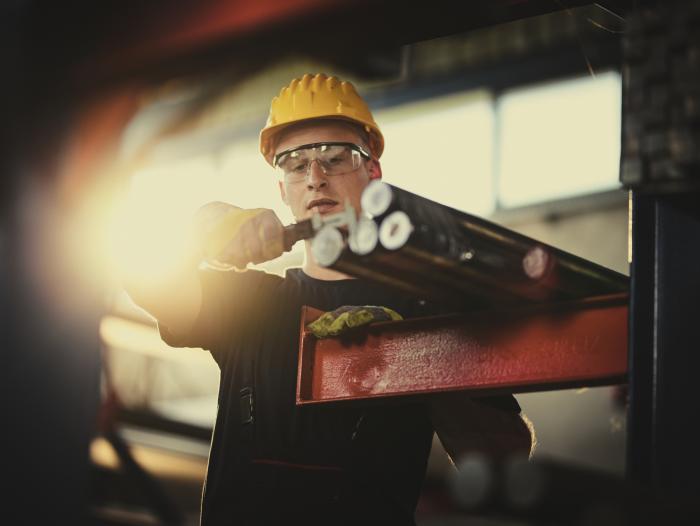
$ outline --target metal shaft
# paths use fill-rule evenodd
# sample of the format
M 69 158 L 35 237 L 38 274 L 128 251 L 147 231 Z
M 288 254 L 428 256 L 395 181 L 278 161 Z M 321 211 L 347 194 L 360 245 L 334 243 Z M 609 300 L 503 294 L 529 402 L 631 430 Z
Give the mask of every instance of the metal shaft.
M 485 220 L 434 202 L 388 184 L 377 181 L 369 185 L 362 197 L 363 210 L 371 214 L 379 226 L 379 242 L 387 250 L 382 255 L 367 254 L 372 261 L 381 259 L 389 266 L 402 268 L 416 279 L 423 280 L 433 274 L 440 274 L 432 280 L 456 290 L 465 291 L 465 283 L 476 297 L 484 297 L 489 304 L 528 301 L 548 301 L 577 298 L 627 291 L 628 277 Z
M 457 310 L 485 306 L 487 302 L 479 299 L 479 295 L 471 292 L 469 283 L 464 282 L 460 288 L 449 287 L 441 273 L 431 273 L 420 279 L 416 277 L 414 268 L 382 247 L 375 241 L 376 248 L 369 254 L 364 255 L 356 253 L 351 248 L 365 250 L 363 243 L 372 244 L 372 233 L 360 233 L 360 237 L 366 238 L 357 242 L 346 240 L 340 230 L 333 227 L 325 227 L 312 239 L 312 251 L 316 260 L 320 264 L 357 277 L 367 279 L 388 287 L 400 290 L 419 299 L 429 300 Z

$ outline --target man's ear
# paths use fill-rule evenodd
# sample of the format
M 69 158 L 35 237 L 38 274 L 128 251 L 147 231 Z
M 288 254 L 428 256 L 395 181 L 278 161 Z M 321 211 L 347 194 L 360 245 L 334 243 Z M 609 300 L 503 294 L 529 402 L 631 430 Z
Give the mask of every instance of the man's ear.
M 368 161 L 368 172 L 371 180 L 380 179 L 382 178 L 382 172 L 381 165 L 379 160 L 372 159 Z
M 281 181 L 278 181 L 279 188 L 282 201 L 289 207 L 289 203 L 287 197 L 286 190 L 284 184 L 284 182 L 280 180 Z

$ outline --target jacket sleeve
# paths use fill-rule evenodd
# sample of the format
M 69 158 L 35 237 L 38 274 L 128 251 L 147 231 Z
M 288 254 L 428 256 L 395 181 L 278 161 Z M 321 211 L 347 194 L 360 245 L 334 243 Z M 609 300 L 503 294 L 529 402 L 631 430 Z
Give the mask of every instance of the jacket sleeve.
M 264 313 L 266 303 L 273 297 L 275 288 L 282 281 L 279 276 L 256 270 L 238 271 L 221 271 L 203 268 L 199 272 L 202 289 L 202 299 L 200 311 L 192 327 L 184 336 L 159 322 L 158 326 L 162 339 L 171 347 L 194 347 L 209 350 L 219 362 L 221 355 L 248 332 L 255 329 Z

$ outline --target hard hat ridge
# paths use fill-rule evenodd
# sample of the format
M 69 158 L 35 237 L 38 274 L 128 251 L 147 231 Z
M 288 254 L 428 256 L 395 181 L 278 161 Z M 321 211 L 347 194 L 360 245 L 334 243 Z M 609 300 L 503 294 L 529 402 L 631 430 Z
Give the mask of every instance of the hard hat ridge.
M 260 151 L 268 162 L 272 165 L 274 137 L 288 126 L 304 121 L 315 119 L 339 119 L 357 124 L 367 132 L 369 137 L 369 146 L 375 158 L 380 158 L 384 145 L 383 137 L 367 105 L 357 92 L 353 84 L 335 77 L 320 73 L 315 75 L 307 74 L 292 80 L 289 85 L 282 88 L 277 96 L 272 99 L 267 123 L 260 134 Z

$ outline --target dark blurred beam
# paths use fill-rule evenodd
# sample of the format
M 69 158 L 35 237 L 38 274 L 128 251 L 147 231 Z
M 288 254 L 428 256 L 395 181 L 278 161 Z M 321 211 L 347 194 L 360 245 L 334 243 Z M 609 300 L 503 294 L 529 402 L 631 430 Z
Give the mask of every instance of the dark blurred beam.
M 95 5 L 87 2 L 59 3 L 22 2 L 17 10 L 23 41 L 23 58 L 31 67 L 30 78 L 41 78 L 57 73 L 52 80 L 52 90 L 63 85 L 83 93 L 112 82 L 206 70 L 214 61 L 236 69 L 243 64 L 268 64 L 291 53 L 301 53 L 343 62 L 354 59 L 356 64 L 368 61 L 368 51 L 394 50 L 403 45 L 584 5 L 591 2 L 572 0 L 565 3 L 552 0 L 502 0 L 487 2 L 457 2 L 453 0 L 408 3 L 395 0 L 299 0 L 269 1 L 223 0 L 195 1 L 190 0 L 125 3 L 112 0 Z M 629 2 L 606 2 L 618 6 Z
M 700 465 L 695 449 L 700 438 L 694 421 L 693 410 L 700 359 L 698 353 L 698 299 L 700 295 L 700 274 L 697 269 L 700 258 L 700 194 L 658 196 L 635 193 L 633 223 L 633 257 L 631 278 L 630 391 L 630 412 L 628 420 L 628 442 L 627 467 L 630 478 L 665 489 L 693 495 L 700 486 L 697 475 Z
M 146 506 L 153 510 L 154 514 L 161 520 L 162 524 L 176 526 L 184 524 L 185 520 L 182 512 L 178 505 L 164 490 L 161 484 L 154 475 L 145 470 L 132 454 L 129 444 L 114 429 L 105 433 L 105 439 L 109 442 L 118 458 L 121 470 L 126 477 L 129 485 L 133 485 L 144 500 Z
M 458 463 L 459 471 L 453 474 L 449 482 L 453 499 L 460 509 L 492 518 L 526 520 L 528 524 L 556 524 L 562 526 L 617 526 L 636 525 L 653 526 L 661 524 L 697 524 L 699 515 L 693 500 L 676 495 L 659 492 L 646 485 L 624 479 L 616 475 L 582 466 L 566 464 L 550 459 L 519 457 L 511 457 L 501 464 L 487 457 L 471 454 Z
M 209 442 L 211 439 L 212 429 L 179 421 L 164 417 L 155 412 L 143 409 L 139 409 L 119 407 L 115 415 L 115 425 L 129 425 L 154 431 L 185 437 L 205 442 Z
M 694 496 L 700 488 L 700 466 L 695 446 L 700 438 L 690 405 L 696 396 L 697 372 L 700 368 L 697 306 L 700 295 L 700 274 L 697 269 L 700 257 L 700 135 L 697 131 L 700 120 L 700 76 L 698 72 L 698 31 L 700 27 L 700 4 L 691 0 L 656 3 L 653 8 L 634 10 L 629 13 L 623 41 L 623 120 L 621 180 L 633 193 L 631 224 L 632 246 L 630 331 L 630 378 L 627 461 L 628 477 L 667 491 Z

